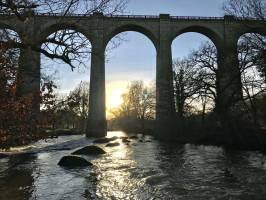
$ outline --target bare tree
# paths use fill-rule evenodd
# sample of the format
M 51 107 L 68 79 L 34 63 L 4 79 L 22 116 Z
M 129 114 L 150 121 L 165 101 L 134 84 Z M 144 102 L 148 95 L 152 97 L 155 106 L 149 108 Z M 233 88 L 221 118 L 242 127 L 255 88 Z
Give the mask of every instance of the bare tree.
M 210 42 L 206 42 L 201 45 L 198 50 L 193 50 L 188 57 L 182 60 L 175 60 L 173 65 L 174 73 L 174 83 L 177 112 L 182 119 L 186 107 L 193 106 L 197 110 L 201 109 L 202 118 L 203 122 L 205 117 L 206 112 L 212 110 L 216 101 L 217 97 L 217 93 L 216 91 L 219 86 L 216 78 L 218 70 L 217 61 L 217 52 L 216 48 L 214 44 Z
M 224 4 L 223 8 L 226 14 L 233 15 L 245 18 L 255 18 L 265 20 L 266 14 L 266 2 L 263 0 L 240 0 L 242 1 L 236 0 L 227 0 Z
M 225 2 L 223 7 L 225 14 L 234 15 L 238 17 L 247 18 L 254 18 L 266 21 L 266 1 L 264 0 L 240 0 L 242 1 L 234 0 L 229 0 Z M 256 33 L 245 34 L 241 39 L 243 44 L 243 41 L 253 50 L 256 56 L 257 62 L 256 60 L 257 66 L 258 68 L 265 80 L 266 82 L 266 37 Z
M 123 13 L 128 1 L 126 0 L 70 0 L 66 1 L 62 0 L 2 0 L 0 3 L 0 14 L 15 14 L 19 19 L 24 21 L 26 18 L 25 13 L 28 12 L 42 13 L 55 14 L 59 14 L 62 16 L 68 15 L 79 14 L 88 15 L 94 12 L 101 12 L 107 14 Z
M 7 95 L 9 89 L 8 88 L 14 87 L 16 79 L 16 73 L 18 66 L 18 60 L 19 50 L 17 49 L 10 49 L 3 45 L 1 46 L 0 47 L 0 87 L 1 85 L 0 92 L 0 96 Z M 4 41 L 6 41 L 10 39 L 14 39 L 14 40 L 18 38 L 16 34 L 12 31 L 11 30 L 0 30 L 0 38 Z M 11 35 L 6 34 L 6 32 L 4 31 L 8 31 Z
M 123 12 L 127 4 L 127 0 L 72 0 L 68 1 L 60 0 L 7 0 L 3 1 L 0 1 L 0 14 L 11 14 L 16 16 L 20 20 L 24 22 L 28 16 L 40 13 L 49 14 L 58 14 L 62 16 L 78 14 L 90 15 L 94 12 L 101 12 L 105 14 L 117 14 Z M 41 48 L 37 45 L 27 44 L 11 38 L 9 31 L 5 31 L 9 39 L 5 40 L 0 39 L 0 45 L 4 45 L 13 48 L 25 49 L 29 47 L 33 50 L 41 53 L 47 57 L 53 59 L 58 59 L 71 66 L 72 69 L 81 64 L 83 64 L 84 58 L 89 58 L 90 48 L 85 49 L 84 47 L 89 47 L 87 38 L 80 33 L 74 30 L 59 30 L 40 43 L 44 44 Z M 113 45 L 116 46 L 120 43 L 118 41 Z
M 191 60 L 187 59 L 179 60 L 177 59 L 173 61 L 173 68 L 174 74 L 173 78 L 174 82 L 175 102 L 176 102 L 177 113 L 180 119 L 184 118 L 186 108 L 188 108 L 191 103 L 195 100 L 195 96 L 199 89 L 198 80 L 198 76 L 197 70 L 191 61 Z
M 255 37 L 251 34 L 245 34 L 240 40 L 238 45 L 239 59 L 241 75 L 243 90 L 244 103 L 247 110 L 251 115 L 251 118 L 255 126 L 258 126 L 258 113 L 259 105 L 257 105 L 258 98 L 260 98 L 262 94 L 266 92 L 266 86 L 265 77 L 262 70 L 265 66 L 265 61 L 261 54 L 263 46 L 260 39 L 258 42 L 258 37 Z M 261 38 L 262 42 L 266 42 L 265 38 Z
M 68 97 L 67 98 L 67 104 L 70 110 L 76 115 L 80 118 L 81 124 L 81 128 L 84 132 L 86 127 L 86 122 L 88 118 L 89 108 L 89 83 L 87 82 L 83 82 L 81 81 L 77 87 L 72 91 L 70 93 Z
M 138 120 L 140 121 L 141 129 L 144 130 L 145 128 L 145 121 L 147 120 L 151 120 L 155 118 L 155 87 L 150 87 L 144 86 L 144 85 L 143 81 L 132 81 L 129 86 L 127 92 L 126 92 L 122 95 L 123 101 L 121 105 L 118 109 L 113 110 L 112 113 L 115 117 L 120 119 L 121 120 L 128 120 L 126 119 L 134 120 Z
M 127 104 L 128 109 L 131 115 L 135 116 L 136 118 L 144 120 L 145 119 L 150 119 L 154 118 L 154 111 L 155 101 L 154 103 L 155 97 L 154 92 L 151 88 L 145 87 L 143 81 L 132 81 L 128 88 L 128 90 L 123 96 L 124 103 Z
M 259 97 L 260 99 L 264 93 L 265 95 L 266 89 L 266 85 L 263 80 L 258 78 L 258 71 L 253 66 L 242 72 L 242 82 L 243 86 L 244 100 L 245 106 L 249 114 L 251 114 L 251 121 L 252 119 L 254 125 L 257 126 L 259 125 L 258 114 L 260 104 L 257 104 Z
M 259 74 L 264 80 L 266 83 L 266 37 L 261 35 L 252 33 L 250 33 L 243 35 L 240 39 L 238 45 L 239 52 L 240 70 L 243 71 L 251 67 L 256 67 L 260 74 Z
M 250 33 L 242 36 L 239 41 L 238 46 L 240 66 L 243 90 L 245 107 L 247 111 L 251 116 L 251 118 L 255 126 L 258 126 L 258 114 L 259 106 L 257 103 L 259 98 L 265 93 L 266 71 L 266 37 L 258 34 L 259 33 Z M 264 20 L 266 19 L 266 2 L 263 0 L 244 0 L 242 1 L 230 0 L 224 5 L 224 9 L 227 14 L 234 15 L 245 18 L 255 18 L 259 19 Z
M 241 75 L 243 95 L 243 102 L 244 107 L 242 108 L 246 115 L 250 116 L 251 122 L 252 120 L 256 126 L 258 123 L 258 111 L 259 109 L 258 98 L 261 98 L 265 92 L 265 76 L 261 73 L 261 69 L 263 69 L 265 64 L 264 60 L 264 56 L 261 55 L 261 52 L 264 51 L 263 47 L 263 42 L 265 42 L 265 38 L 261 37 L 254 37 L 253 34 L 247 34 L 240 38 L 238 45 L 239 67 Z M 217 52 L 215 46 L 211 43 L 205 43 L 197 50 L 193 51 L 190 57 L 192 63 L 194 67 L 198 68 L 197 72 L 200 72 L 201 87 L 198 93 L 198 100 L 200 100 L 202 105 L 202 116 L 204 116 L 205 104 L 212 102 L 216 102 L 217 87 L 219 90 L 219 80 L 217 80 L 218 67 L 217 62 Z
M 202 89 L 201 94 L 206 96 L 207 98 L 212 100 L 212 101 L 216 102 L 217 96 L 217 87 L 219 87 L 217 77 L 218 70 L 217 57 L 217 50 L 214 44 L 210 42 L 205 42 L 207 43 L 202 44 L 200 48 L 198 50 L 194 50 L 191 54 L 190 58 L 194 64 L 194 66 L 195 64 L 199 70 L 200 68 L 200 73 L 202 84 Z

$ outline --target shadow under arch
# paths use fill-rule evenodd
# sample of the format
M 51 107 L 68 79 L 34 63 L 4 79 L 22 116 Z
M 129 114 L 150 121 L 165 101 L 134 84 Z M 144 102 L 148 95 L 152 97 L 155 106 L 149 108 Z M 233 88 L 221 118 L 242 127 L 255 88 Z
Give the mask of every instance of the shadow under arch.
M 246 30 L 239 33 L 238 32 L 237 40 L 238 42 L 241 38 L 241 37 L 247 34 L 257 34 L 261 36 L 266 37 L 266 25 L 265 28 L 250 28 Z
M 142 26 L 138 25 L 130 24 L 126 24 L 128 25 L 123 25 L 116 28 L 108 34 L 107 35 L 105 38 L 104 45 L 104 47 L 105 51 L 108 44 L 112 39 L 113 38 L 117 35 L 123 32 L 127 32 L 130 31 L 139 33 L 146 36 L 153 44 L 157 52 L 157 40 L 154 34 L 146 28 Z
M 215 32 L 208 28 L 200 26 L 189 26 L 191 27 L 187 27 L 181 30 L 174 35 L 171 40 L 172 42 L 181 35 L 185 33 L 197 33 L 202 34 L 202 35 L 207 37 L 215 46 L 217 50 L 218 51 L 221 47 L 222 44 L 221 39 Z
M 14 27 L 10 26 L 10 25 L 0 22 L 0 29 L 9 29 L 17 32 Z
M 79 33 L 80 33 L 85 36 L 88 41 L 92 44 L 92 39 L 90 35 L 89 35 L 87 31 L 85 31 L 82 27 L 75 25 L 77 24 L 70 23 L 72 24 L 64 23 L 58 23 L 48 26 L 41 30 L 40 34 L 39 41 L 40 44 L 44 43 L 47 38 L 54 33 L 61 30 L 73 30 Z
M 10 30 L 17 34 L 19 41 L 21 41 L 23 37 L 22 36 L 23 34 L 18 30 L 20 29 L 17 29 L 14 27 L 10 25 L 4 23 L 0 23 L 0 29 L 3 30 Z

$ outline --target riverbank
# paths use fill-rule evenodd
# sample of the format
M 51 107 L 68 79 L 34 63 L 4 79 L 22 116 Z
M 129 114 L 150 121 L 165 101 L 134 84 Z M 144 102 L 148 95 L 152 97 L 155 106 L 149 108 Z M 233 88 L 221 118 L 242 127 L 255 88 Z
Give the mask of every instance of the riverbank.
M 260 151 L 266 154 L 266 129 L 252 129 L 248 128 L 244 129 L 230 130 L 216 129 L 218 128 L 212 129 L 205 128 L 201 129 L 179 129 L 176 133 L 172 138 L 166 139 L 166 142 L 176 143 L 183 144 L 209 145 L 217 146 L 221 146 L 228 149 L 244 150 L 255 151 Z
M 158 140 L 163 141 L 167 143 L 186 144 L 204 145 L 221 146 L 230 149 L 249 150 L 256 151 L 260 151 L 266 154 L 266 129 L 240 129 L 233 131 L 225 131 L 221 129 L 203 127 L 205 128 L 184 128 L 174 131 L 170 138 L 165 137 L 162 133 L 163 138 L 157 138 Z M 7 148 L 0 148 L 3 150 L 7 150 L 14 147 L 18 147 L 27 145 L 40 140 L 44 140 L 54 138 L 58 138 L 59 136 L 63 136 L 80 135 L 85 133 L 78 130 L 72 129 L 60 129 L 52 130 L 47 129 L 42 131 L 42 133 L 36 136 L 31 140 L 30 139 L 26 142 L 21 144 L 14 140 L 13 143 L 10 143 Z M 132 130 L 128 133 L 133 134 L 140 133 L 144 135 L 154 135 L 154 131 L 150 130 L 140 131 L 141 130 L 136 131 Z
M 73 129 L 54 129 L 56 130 L 50 129 L 40 129 L 38 133 L 30 135 L 9 135 L 3 136 L 1 140 L 0 141 L 0 150 L 7 150 L 11 148 L 29 145 L 30 144 L 36 142 L 40 140 L 44 140 L 54 138 L 58 138 L 59 136 L 63 136 L 78 135 L 83 134 L 83 132 L 79 130 Z

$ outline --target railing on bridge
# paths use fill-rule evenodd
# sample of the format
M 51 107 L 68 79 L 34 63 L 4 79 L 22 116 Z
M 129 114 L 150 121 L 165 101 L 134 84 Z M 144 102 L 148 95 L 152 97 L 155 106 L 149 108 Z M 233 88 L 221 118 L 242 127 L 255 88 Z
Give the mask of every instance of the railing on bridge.
M 160 17 L 161 16 L 151 15 L 104 15 L 105 17 L 114 18 L 125 18 L 132 19 L 130 18 L 137 19 L 159 19 Z M 209 17 L 193 16 L 170 16 L 170 19 L 183 20 L 222 20 L 225 18 L 223 17 Z
M 210 17 L 194 16 L 170 16 L 171 19 L 182 20 L 224 20 L 224 17 Z
M 195 16 L 170 16 L 170 19 L 175 20 L 215 20 L 223 20 L 227 17 L 213 17 Z M 161 16 L 151 15 L 104 15 L 105 17 L 114 18 L 119 18 L 136 19 L 159 19 L 160 17 Z M 266 21 L 266 17 L 265 19 L 255 18 L 248 18 L 232 16 L 229 16 L 231 19 L 241 21 L 249 20 L 262 21 Z
M 101 13 L 96 13 L 96 15 L 101 15 L 108 18 L 127 19 L 159 19 L 160 17 L 161 16 L 155 15 L 114 15 L 110 14 L 104 15 Z M 219 20 L 223 20 L 227 17 L 213 17 L 193 16 L 170 16 L 170 19 L 175 20 L 209 20 L 214 21 Z M 95 14 L 92 13 L 84 14 L 70 14 L 64 15 L 61 13 L 35 13 L 35 16 L 45 16 L 66 17 L 91 17 Z M 266 18 L 263 19 L 259 18 L 248 18 L 232 16 L 228 16 L 231 18 L 229 19 L 240 21 L 266 21 Z M 8 13 L 0 13 L 0 16 L 14 16 L 14 14 Z
M 104 15 L 105 17 L 114 18 L 121 18 L 136 19 L 159 19 L 159 16 L 153 15 Z

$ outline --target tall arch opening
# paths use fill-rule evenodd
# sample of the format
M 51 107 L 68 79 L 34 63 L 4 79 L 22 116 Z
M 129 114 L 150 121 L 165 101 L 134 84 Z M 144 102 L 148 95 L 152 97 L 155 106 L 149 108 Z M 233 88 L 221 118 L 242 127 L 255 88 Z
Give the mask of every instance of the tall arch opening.
M 154 123 L 155 115 L 156 92 L 155 86 L 156 64 L 156 50 L 153 43 L 145 33 L 135 31 L 130 31 L 122 29 L 121 31 L 115 33 L 115 36 L 108 43 L 106 47 L 106 114 L 108 122 L 108 128 L 112 130 L 121 130 L 135 132 L 146 132 L 151 131 Z M 118 43 L 121 44 L 116 49 L 111 48 Z
M 238 43 L 238 52 L 239 66 L 241 74 L 242 89 L 243 95 L 243 102 L 244 118 L 247 123 L 246 125 L 258 127 L 264 127 L 266 124 L 266 103 L 265 105 L 266 99 L 266 35 L 262 35 L 256 32 L 251 32 L 243 35 L 239 38 Z
M 216 96 L 216 77 L 218 65 L 217 62 L 217 50 L 215 45 L 210 38 L 200 33 L 192 32 L 186 32 L 176 37 L 172 44 L 173 70 L 174 74 L 173 75 L 174 92 L 177 118 L 180 122 L 184 120 L 192 121 L 194 127 L 198 125 L 201 126 L 206 123 L 207 118 L 212 112 L 215 106 Z
M 80 32 L 74 29 L 60 29 L 52 33 L 44 39 L 41 47 L 42 51 L 41 58 L 41 84 L 40 86 L 42 95 L 41 108 L 42 117 L 45 119 L 49 118 L 50 113 L 53 113 L 53 119 L 43 120 L 42 126 L 46 128 L 61 129 L 74 129 L 83 132 L 85 131 L 88 118 L 89 106 L 89 91 L 90 69 L 90 62 L 91 44 L 88 38 Z

